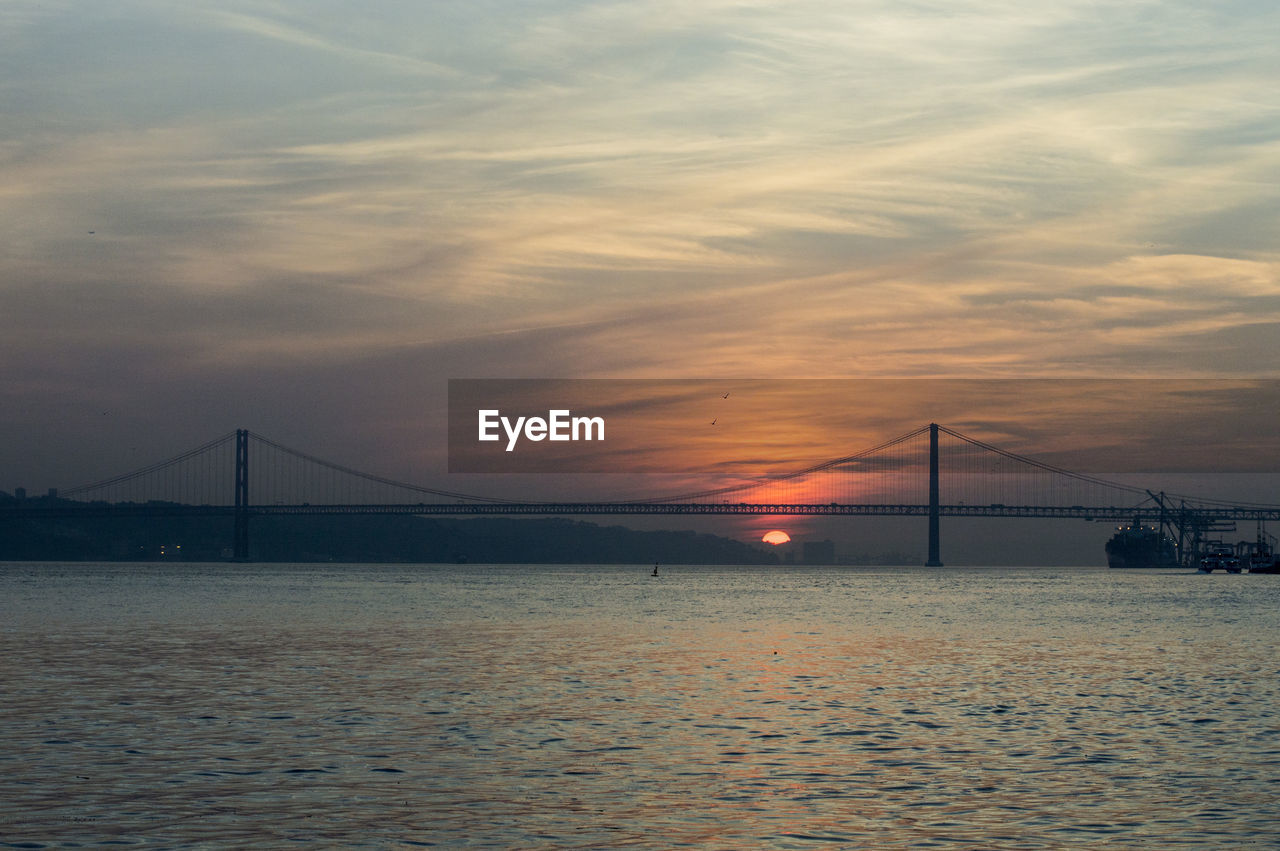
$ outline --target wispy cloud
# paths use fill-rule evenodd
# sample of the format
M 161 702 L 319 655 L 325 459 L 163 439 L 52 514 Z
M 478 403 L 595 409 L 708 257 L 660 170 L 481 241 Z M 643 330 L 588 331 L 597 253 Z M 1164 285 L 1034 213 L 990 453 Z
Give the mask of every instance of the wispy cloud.
M 392 70 L 436 77 L 459 77 L 458 71 L 441 64 L 402 54 L 363 48 L 327 37 L 299 26 L 262 15 L 228 10 L 224 8 L 209 8 L 202 12 L 213 25 L 224 27 L 261 38 L 331 54 L 341 60 L 375 64 Z M 290 17 L 302 17 L 296 13 Z

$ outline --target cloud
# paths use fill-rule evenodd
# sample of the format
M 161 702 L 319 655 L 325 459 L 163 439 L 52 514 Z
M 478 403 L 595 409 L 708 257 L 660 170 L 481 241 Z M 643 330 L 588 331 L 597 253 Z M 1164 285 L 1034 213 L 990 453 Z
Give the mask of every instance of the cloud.
M 420 350 L 434 355 L 413 367 L 438 382 L 459 375 L 675 376 L 1273 374 L 1280 368 L 1266 334 L 1280 322 L 1277 288 L 1277 61 L 1268 37 L 1279 13 L 1267 6 L 1065 2 L 1046 7 L 987 0 L 959 3 L 704 2 L 385 4 L 375 11 L 343 4 L 168 5 L 128 1 L 106 8 L 10 3 L 0 17 L 13 71 L 0 84 L 0 207 L 0 325 L 27 434 L 86 394 L 108 392 L 141 410 L 150 391 L 124 376 L 150 351 L 178 387 L 184 370 L 206 382 L 215 369 L 277 388 L 301 375 Z M 76 362 L 121 363 L 120 378 L 77 378 Z M 339 384 L 315 393 L 359 398 L 361 389 Z M 284 365 L 250 379 L 264 361 Z M 387 421 L 406 415 L 388 402 Z

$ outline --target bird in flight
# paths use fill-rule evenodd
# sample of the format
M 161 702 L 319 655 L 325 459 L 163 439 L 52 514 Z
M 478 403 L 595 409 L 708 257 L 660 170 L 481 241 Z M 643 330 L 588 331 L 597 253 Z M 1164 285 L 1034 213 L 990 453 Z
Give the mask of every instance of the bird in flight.
M 714 419 L 709 423 L 712 425 L 716 425 L 716 421 L 718 418 Z
M 726 393 L 722 395 L 722 399 L 726 399 L 729 397 L 730 393 L 728 392 L 726 392 Z

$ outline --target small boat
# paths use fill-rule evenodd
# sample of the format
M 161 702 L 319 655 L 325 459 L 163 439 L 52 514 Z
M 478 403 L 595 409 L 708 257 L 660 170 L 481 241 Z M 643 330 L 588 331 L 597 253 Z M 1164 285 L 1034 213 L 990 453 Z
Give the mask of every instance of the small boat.
M 1248 557 L 1247 568 L 1249 573 L 1275 573 L 1280 572 L 1280 560 L 1267 542 L 1260 541 Z
M 1262 573 L 1264 574 L 1280 572 L 1280 564 L 1274 554 L 1255 553 L 1250 557 L 1249 568 L 1249 573 Z
M 1220 569 L 1235 573 L 1241 572 L 1241 563 L 1233 548 L 1226 545 L 1219 544 L 1211 547 L 1200 558 L 1198 572 L 1211 573 L 1215 570 Z

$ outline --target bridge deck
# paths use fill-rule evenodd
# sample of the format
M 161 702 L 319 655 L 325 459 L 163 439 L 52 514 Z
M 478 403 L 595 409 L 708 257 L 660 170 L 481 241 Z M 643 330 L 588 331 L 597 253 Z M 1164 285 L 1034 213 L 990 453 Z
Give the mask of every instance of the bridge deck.
M 488 515 L 733 515 L 864 516 L 929 516 L 929 504 L 835 504 L 749 503 L 589 503 L 571 502 L 549 503 L 458 503 L 376 504 L 292 504 L 256 505 L 248 507 L 249 515 L 420 515 L 443 516 Z M 101 516 L 234 516 L 236 508 L 230 505 L 187 505 L 164 503 L 101 503 L 42 505 L 43 500 L 32 500 L 0 508 L 0 518 L 19 519 Z M 1126 522 L 1138 517 L 1155 520 L 1161 513 L 1155 506 L 1066 506 L 941 504 L 938 514 L 949 517 L 1055 518 Z M 1231 506 L 1187 508 L 1186 513 L 1203 519 L 1280 521 L 1280 508 Z M 1164 516 L 1174 519 L 1184 512 L 1178 510 L 1168 510 Z

